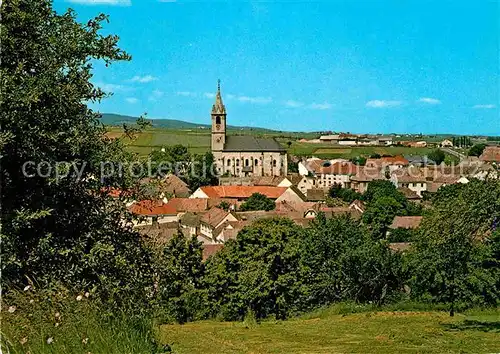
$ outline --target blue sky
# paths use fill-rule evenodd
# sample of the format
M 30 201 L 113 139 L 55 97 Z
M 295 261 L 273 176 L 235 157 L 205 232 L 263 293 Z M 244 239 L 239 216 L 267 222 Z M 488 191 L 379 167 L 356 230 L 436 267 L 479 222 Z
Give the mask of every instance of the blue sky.
M 121 47 L 134 57 L 131 62 L 116 63 L 108 68 L 96 64 L 93 82 L 115 95 L 92 107 L 102 112 L 139 115 L 147 111 L 149 118 L 169 118 L 209 124 L 211 106 L 219 77 L 222 82 L 222 95 L 228 111 L 228 124 L 256 126 L 299 131 L 325 130 L 373 133 L 384 132 L 479 134 L 500 134 L 499 3 L 495 1 L 294 1 L 256 2 L 121 0 L 55 0 L 55 9 L 60 12 L 70 7 L 77 11 L 79 20 L 85 21 L 101 12 L 111 15 L 103 33 L 119 34 Z

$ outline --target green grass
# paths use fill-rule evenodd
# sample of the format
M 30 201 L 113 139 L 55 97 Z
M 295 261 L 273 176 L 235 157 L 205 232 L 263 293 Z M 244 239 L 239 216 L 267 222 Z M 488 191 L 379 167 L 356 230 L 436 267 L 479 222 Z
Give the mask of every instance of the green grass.
M 362 155 L 367 157 L 373 154 L 377 153 L 381 155 L 385 154 L 394 155 L 425 155 L 433 149 L 428 148 L 396 147 L 374 147 L 370 146 L 364 147 L 334 146 L 327 144 L 301 143 L 297 139 L 303 137 L 312 138 L 311 133 L 303 133 L 302 137 L 299 133 L 266 133 L 247 130 L 243 133 L 259 136 L 276 138 L 283 146 L 287 148 L 289 154 L 299 156 L 315 156 L 326 159 L 331 158 L 350 158 Z M 206 129 L 192 128 L 194 129 L 176 129 L 152 128 L 136 135 L 135 139 L 124 138 L 124 142 L 129 150 L 143 156 L 147 155 L 154 150 L 159 150 L 163 147 L 172 145 L 181 144 L 187 146 L 191 153 L 200 154 L 210 151 L 210 131 Z M 113 127 L 109 127 L 110 136 L 117 137 L 122 135 L 122 128 Z M 241 134 L 241 132 L 236 130 L 230 130 L 227 134 Z M 291 146 L 288 148 L 287 142 L 292 142 Z
M 137 316 L 131 317 L 124 312 L 107 313 L 96 303 L 84 297 L 78 302 L 74 296 L 60 293 L 54 296 L 46 293 L 35 293 L 30 291 L 19 295 L 2 302 L 1 322 L 1 338 L 0 353 L 52 353 L 56 354 L 65 353 L 122 354 L 126 353 L 149 354 L 155 353 L 158 346 L 154 341 L 155 335 L 153 322 L 149 316 Z M 16 305 L 15 311 L 9 313 L 9 307 Z
M 204 321 L 180 325 L 163 325 L 160 330 L 160 341 L 170 344 L 175 353 L 353 353 L 452 353 L 459 352 L 492 353 L 500 351 L 500 312 L 493 310 L 458 314 L 452 318 L 445 312 L 394 312 L 390 311 L 341 314 L 334 308 L 316 312 L 299 318 L 281 322 L 265 321 L 259 324 L 226 322 Z

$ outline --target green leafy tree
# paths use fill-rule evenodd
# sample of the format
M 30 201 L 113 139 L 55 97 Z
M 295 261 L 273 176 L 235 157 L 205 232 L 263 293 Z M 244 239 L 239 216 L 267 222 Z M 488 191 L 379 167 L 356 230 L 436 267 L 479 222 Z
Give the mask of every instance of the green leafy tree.
M 339 184 L 334 183 L 330 188 L 329 191 L 329 196 L 332 198 L 338 198 L 348 203 L 350 203 L 357 199 L 361 199 L 361 194 L 349 188 L 344 188 Z
M 385 196 L 376 199 L 376 200 L 368 204 L 366 210 L 363 214 L 363 221 L 370 225 L 374 238 L 384 238 L 387 232 L 389 226 L 392 222 L 395 216 L 403 213 L 404 205 L 396 200 L 395 198 L 389 196 Z
M 36 280 L 41 287 L 58 281 L 68 287 L 92 290 L 103 299 L 117 303 L 132 295 L 140 303 L 151 285 L 150 254 L 139 235 L 123 225 L 124 214 L 122 202 L 113 202 L 104 191 L 111 187 L 127 188 L 131 181 L 119 174 L 101 175 L 102 161 L 114 166 L 130 157 L 123 151 L 121 143 L 104 137 L 105 129 L 99 122 L 100 115 L 87 107 L 85 102 L 96 102 L 108 96 L 90 82 L 93 60 L 102 60 L 107 66 L 116 61 L 129 60 L 130 56 L 117 47 L 118 37 L 113 35 L 102 35 L 100 30 L 107 17 L 100 15 L 84 24 L 78 23 L 72 9 L 60 15 L 53 10 L 50 1 L 3 1 L 1 7 L 2 17 L 0 35 L 2 45 L 1 66 L 2 88 L 0 118 L 3 134 L 1 181 L 2 221 L 2 282 L 6 291 L 13 285 L 21 286 L 28 278 Z M 41 163 L 45 168 L 35 170 Z
M 470 156 L 480 156 L 483 152 L 486 146 L 486 144 L 475 144 L 469 149 L 468 154 Z
M 428 154 L 428 158 L 432 160 L 438 165 L 440 165 L 445 159 L 445 154 L 442 150 L 438 149 L 435 149 Z
M 218 208 L 223 209 L 221 210 L 228 211 L 230 209 L 231 205 L 230 203 L 226 201 L 222 201 L 218 206 Z
M 472 180 L 471 182 L 451 189 L 443 188 L 440 197 L 434 200 L 432 208 L 424 219 L 414 239 L 414 251 L 411 258 L 412 275 L 412 292 L 416 298 L 447 303 L 450 307 L 450 315 L 454 315 L 458 304 L 498 304 L 500 297 L 498 262 L 498 220 L 500 220 L 500 184 L 497 180 L 487 181 Z
M 300 285 L 298 281 L 299 275 L 300 245 L 302 241 L 302 229 L 290 220 L 283 218 L 257 220 L 250 226 L 240 231 L 236 240 L 226 243 L 224 249 L 210 258 L 207 267 L 207 274 L 205 278 L 208 294 L 208 303 L 213 306 L 212 313 L 218 315 L 227 320 L 242 320 L 249 311 L 254 313 L 258 320 L 272 315 L 279 319 L 284 319 L 296 311 L 296 300 L 299 296 Z
M 202 261 L 202 245 L 195 237 L 187 238 L 179 231 L 170 241 L 164 249 L 159 261 L 158 274 L 158 290 L 160 302 L 160 307 L 163 311 L 164 315 L 164 320 L 182 323 L 196 319 L 199 316 L 204 312 L 203 308 L 205 305 L 203 302 L 204 297 L 203 286 L 201 281 L 204 273 L 204 265 Z
M 242 211 L 248 211 L 263 210 L 267 211 L 274 210 L 276 206 L 275 202 L 271 199 L 262 194 L 258 193 L 254 193 L 243 203 L 241 204 L 240 209 Z

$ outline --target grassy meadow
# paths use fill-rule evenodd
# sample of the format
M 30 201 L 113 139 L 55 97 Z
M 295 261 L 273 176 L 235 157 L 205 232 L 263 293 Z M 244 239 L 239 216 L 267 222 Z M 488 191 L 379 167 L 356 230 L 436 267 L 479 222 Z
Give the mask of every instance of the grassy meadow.
M 297 156 L 316 156 L 322 158 L 350 158 L 362 155 L 367 156 L 377 153 L 381 155 L 385 154 L 394 155 L 424 155 L 430 152 L 431 148 L 422 148 L 400 147 L 393 146 L 389 147 L 366 146 L 361 147 L 336 146 L 329 144 L 321 144 L 298 142 L 302 138 L 310 139 L 318 136 L 311 133 L 283 133 L 277 132 L 269 133 L 265 133 L 258 131 L 245 130 L 243 134 L 251 134 L 266 137 L 274 137 L 287 149 L 289 154 Z M 210 130 L 201 128 L 182 129 L 151 128 L 135 135 L 134 139 L 124 138 L 127 149 L 144 157 L 154 150 L 159 150 L 165 146 L 180 144 L 187 146 L 191 153 L 200 154 L 210 151 Z M 108 136 L 116 138 L 124 136 L 121 128 L 115 127 L 109 128 Z M 242 134 L 242 132 L 237 130 L 229 130 L 227 134 L 231 135 Z
M 482 353 L 500 353 L 500 312 L 496 310 L 480 312 L 469 312 L 452 317 L 446 312 L 367 312 L 344 314 L 339 313 L 335 307 L 287 321 L 264 321 L 259 324 L 249 321 L 236 323 L 232 322 L 203 321 L 180 325 L 164 325 L 160 327 L 160 341 L 169 344 L 175 353 L 288 353 L 453 353 L 461 352 Z

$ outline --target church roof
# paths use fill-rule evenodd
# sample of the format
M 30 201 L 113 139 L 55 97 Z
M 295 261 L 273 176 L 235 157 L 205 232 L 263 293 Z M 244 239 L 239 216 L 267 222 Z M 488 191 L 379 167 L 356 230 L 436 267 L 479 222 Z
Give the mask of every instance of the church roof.
M 228 151 L 226 152 L 235 151 L 262 152 L 284 152 L 285 148 L 278 143 L 275 139 L 271 138 L 260 138 L 252 136 L 227 136 L 223 151 Z
M 212 114 L 226 114 L 226 109 L 224 104 L 223 103 L 220 90 L 220 80 L 218 80 L 218 89 L 216 95 L 215 102 L 212 108 Z

